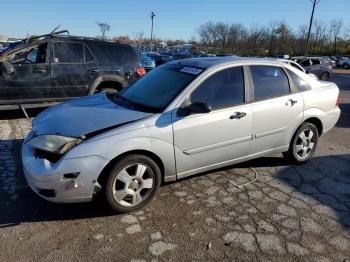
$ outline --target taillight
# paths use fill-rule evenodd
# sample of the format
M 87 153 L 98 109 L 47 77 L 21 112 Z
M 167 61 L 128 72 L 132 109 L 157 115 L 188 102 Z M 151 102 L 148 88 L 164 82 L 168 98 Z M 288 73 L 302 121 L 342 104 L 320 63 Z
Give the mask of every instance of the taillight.
M 339 106 L 340 101 L 339 96 L 339 94 L 336 101 L 336 106 Z
M 146 71 L 144 67 L 139 67 L 136 69 L 136 73 L 139 74 L 137 75 L 141 77 L 145 75 L 146 73 Z

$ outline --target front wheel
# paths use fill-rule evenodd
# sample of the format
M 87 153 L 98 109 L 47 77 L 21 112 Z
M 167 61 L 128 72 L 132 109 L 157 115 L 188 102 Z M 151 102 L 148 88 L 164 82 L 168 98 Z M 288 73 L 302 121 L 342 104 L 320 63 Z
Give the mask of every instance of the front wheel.
M 344 70 L 345 69 L 349 69 L 349 65 L 345 63 L 343 65 Z
M 283 153 L 284 157 L 294 162 L 301 164 L 306 162 L 312 157 L 315 152 L 318 141 L 319 136 L 318 131 L 315 125 L 311 123 L 305 122 L 298 129 L 294 135 L 290 143 L 289 149 L 287 152 Z
M 149 202 L 151 201 L 160 185 L 161 179 L 161 172 L 158 166 L 151 158 L 141 155 L 129 155 L 118 161 L 108 176 L 105 187 L 105 196 L 109 205 L 118 213 L 125 213 L 134 211 L 141 208 Z

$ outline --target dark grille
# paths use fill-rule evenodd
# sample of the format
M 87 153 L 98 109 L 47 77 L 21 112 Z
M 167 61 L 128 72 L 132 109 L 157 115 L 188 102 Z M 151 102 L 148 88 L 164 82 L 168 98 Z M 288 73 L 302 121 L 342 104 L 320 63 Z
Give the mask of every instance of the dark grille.
M 35 149 L 35 154 L 37 157 L 45 159 L 53 163 L 56 163 L 61 157 L 62 156 L 52 153 L 39 149 Z

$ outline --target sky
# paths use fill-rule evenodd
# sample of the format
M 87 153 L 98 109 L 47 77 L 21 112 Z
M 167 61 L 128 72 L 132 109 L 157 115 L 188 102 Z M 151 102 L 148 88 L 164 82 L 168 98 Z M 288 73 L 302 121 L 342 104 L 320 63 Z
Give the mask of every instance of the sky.
M 13 37 L 24 37 L 28 34 L 42 34 L 50 32 L 54 27 L 61 25 L 61 29 L 68 29 L 72 35 L 96 36 L 101 35 L 95 21 L 106 22 L 111 25 L 111 30 L 106 34 L 111 37 L 122 35 L 129 35 L 132 39 L 138 32 L 144 32 L 144 37 L 150 37 L 151 20 L 149 15 L 152 10 L 155 14 L 154 23 L 154 36 L 164 39 L 181 39 L 188 40 L 196 36 L 196 32 L 199 26 L 209 21 L 231 23 L 241 23 L 247 26 L 256 25 L 268 25 L 269 22 L 282 20 L 286 22 L 296 31 L 301 24 L 308 24 L 312 8 L 311 0 L 171 0 L 135 0 L 131 1 L 123 0 L 31 0 L 14 0 L 10 1 L 3 1 L 0 6 L 2 11 L 0 17 L 0 35 L 5 35 Z M 315 11 L 315 19 L 320 19 L 326 22 L 332 19 L 341 18 L 346 26 L 350 26 L 350 0 L 320 0 Z

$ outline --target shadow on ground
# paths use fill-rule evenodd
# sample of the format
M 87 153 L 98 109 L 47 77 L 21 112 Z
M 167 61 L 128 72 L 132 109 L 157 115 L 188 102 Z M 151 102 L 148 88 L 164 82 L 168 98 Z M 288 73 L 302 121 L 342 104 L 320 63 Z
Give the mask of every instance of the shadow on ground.
M 350 228 L 350 155 L 335 155 L 331 156 L 314 157 L 307 164 L 290 166 L 283 158 L 277 157 L 266 157 L 244 163 L 225 169 L 254 167 L 258 172 L 264 168 L 279 167 L 278 172 L 273 177 L 297 191 L 313 199 L 319 204 L 327 206 L 333 210 L 339 222 L 345 227 Z M 8 170 L 0 170 L 0 228 L 16 226 L 24 222 L 38 222 L 49 221 L 72 220 L 108 216 L 114 215 L 111 211 L 101 199 L 95 199 L 92 203 L 78 204 L 53 204 L 41 199 L 32 192 L 25 181 L 23 174 L 20 160 L 12 162 L 9 157 L 6 161 L 16 165 L 16 170 L 12 173 Z M 2 140 L 0 143 L 0 149 L 10 145 L 9 149 L 13 155 L 17 155 L 16 159 L 20 159 L 19 152 L 21 140 Z M 8 185 L 8 179 L 14 176 L 16 182 L 14 193 Z

